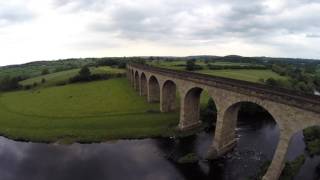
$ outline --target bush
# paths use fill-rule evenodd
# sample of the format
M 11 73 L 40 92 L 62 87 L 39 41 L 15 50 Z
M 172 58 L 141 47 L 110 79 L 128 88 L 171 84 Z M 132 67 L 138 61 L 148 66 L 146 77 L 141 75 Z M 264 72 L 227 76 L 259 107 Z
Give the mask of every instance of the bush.
M 90 69 L 86 66 L 85 66 L 83 67 L 82 67 L 78 74 L 79 75 L 73 76 L 75 77 L 70 78 L 69 82 L 72 83 L 77 82 L 81 82 L 90 81 L 92 77 Z
M 26 90 L 30 90 L 32 86 L 30 85 L 25 85 L 23 88 Z
M 68 83 L 86 82 L 100 80 L 106 80 L 113 77 L 124 77 L 125 75 L 124 73 L 108 74 L 109 73 L 99 74 L 91 74 L 90 68 L 86 66 L 82 68 L 81 69 L 78 74 L 79 75 L 73 76 L 75 77 L 70 78 Z
M 316 126 L 314 127 L 310 127 L 303 130 L 304 140 L 306 145 L 306 149 L 308 153 L 312 156 L 318 154 L 320 154 L 320 127 Z
M 281 175 L 279 179 L 284 180 L 290 180 L 294 178 L 294 177 L 299 171 L 301 167 L 304 163 L 305 161 L 305 157 L 304 155 L 300 155 L 292 161 L 290 162 L 286 162 L 285 167 L 283 170 Z
M 18 83 L 23 79 L 20 76 L 11 78 L 12 77 L 7 76 L 3 78 L 0 82 L 0 91 L 7 91 L 16 90 L 22 88 L 22 86 Z
M 277 80 L 276 80 L 273 78 L 269 78 L 264 82 L 268 85 L 273 86 L 277 86 L 278 85 Z
M 198 65 L 196 65 L 196 60 L 194 59 L 190 59 L 192 60 L 188 60 L 186 66 L 186 70 L 189 71 L 199 70 L 203 68 L 202 67 Z
M 93 74 L 87 77 L 85 77 L 78 75 L 73 77 L 69 79 L 69 83 L 84 82 L 94 81 L 99 80 L 105 80 L 109 79 L 113 77 L 121 77 L 125 75 L 120 73 L 116 74 L 113 74 L 115 75 L 104 73 L 106 74 Z
M 300 155 L 292 161 L 290 162 L 286 162 L 283 170 L 279 179 L 284 180 L 290 180 L 294 178 L 294 177 L 299 171 L 301 167 L 304 163 L 305 161 L 305 157 L 304 155 Z M 249 178 L 252 179 L 261 180 L 267 171 L 271 163 L 271 161 L 265 161 L 260 168 L 260 170 L 256 176 L 255 178 Z
M 87 79 L 91 76 L 91 72 L 89 68 L 86 66 L 84 66 L 84 68 L 83 66 L 79 72 L 79 75 L 78 76 L 83 79 Z

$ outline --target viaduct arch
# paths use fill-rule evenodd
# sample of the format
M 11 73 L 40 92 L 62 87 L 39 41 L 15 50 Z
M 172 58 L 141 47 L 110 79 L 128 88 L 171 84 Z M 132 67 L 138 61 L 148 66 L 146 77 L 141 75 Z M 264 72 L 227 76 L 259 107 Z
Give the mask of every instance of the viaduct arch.
M 278 179 L 285 165 L 285 159 L 291 137 L 297 132 L 303 129 L 311 126 L 320 125 L 320 97 L 312 95 L 300 94 L 296 92 L 284 89 L 272 87 L 264 85 L 226 78 L 210 76 L 206 75 L 189 72 L 171 70 L 138 64 L 127 64 L 127 71 L 128 78 L 133 86 L 140 92 L 140 95 L 146 95 L 149 102 L 156 102 L 160 101 L 160 108 L 161 112 L 169 112 L 176 108 L 175 104 L 176 90 L 180 95 L 180 118 L 178 126 L 180 130 L 184 130 L 192 128 L 199 125 L 199 109 L 200 95 L 203 90 L 207 91 L 209 96 L 213 98 L 217 109 L 217 117 L 216 128 L 213 142 L 208 152 L 208 157 L 213 159 L 222 155 L 231 150 L 236 145 L 235 131 L 237 116 L 241 103 L 248 102 L 256 104 L 267 110 L 277 123 L 280 130 L 280 134 L 279 141 L 270 166 L 263 178 L 265 180 L 274 180 Z

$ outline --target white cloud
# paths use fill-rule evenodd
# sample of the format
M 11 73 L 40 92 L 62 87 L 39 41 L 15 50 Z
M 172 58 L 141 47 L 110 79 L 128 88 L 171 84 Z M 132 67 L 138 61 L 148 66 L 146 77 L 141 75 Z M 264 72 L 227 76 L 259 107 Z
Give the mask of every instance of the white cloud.
M 227 0 L 223 1 L 213 0 L 157 0 L 153 1 L 137 0 L 41 0 L 12 0 L 0 2 L 0 65 L 19 63 L 35 60 L 76 57 L 150 55 L 178 55 L 211 54 L 218 55 L 237 54 L 249 56 L 274 56 L 320 58 L 319 48 L 317 46 L 320 42 L 319 34 L 320 26 L 320 2 L 309 0 L 260 0 L 256 1 L 244 0 Z

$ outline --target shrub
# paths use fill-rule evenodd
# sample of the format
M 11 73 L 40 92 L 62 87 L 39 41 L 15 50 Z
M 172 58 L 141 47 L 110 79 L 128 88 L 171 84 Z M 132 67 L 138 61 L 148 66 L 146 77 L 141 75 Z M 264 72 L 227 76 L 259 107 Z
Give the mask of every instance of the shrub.
M 30 85 L 25 85 L 23 88 L 26 90 L 30 90 L 32 86 Z
M 305 157 L 304 155 L 300 155 L 292 161 L 290 162 L 286 162 L 285 167 L 283 170 L 281 175 L 279 179 L 285 180 L 289 180 L 293 179 L 295 175 L 299 172 L 300 168 L 304 163 L 305 161 Z
M 293 161 L 284 163 L 286 164 L 283 170 L 279 179 L 284 180 L 290 180 L 294 178 L 294 177 L 299 171 L 301 167 L 304 164 L 305 160 L 305 156 L 303 155 L 299 155 L 301 156 L 296 157 Z M 265 161 L 260 168 L 260 170 L 256 176 L 255 178 L 249 178 L 259 180 L 264 176 L 268 169 L 271 163 L 271 161 Z
M 269 78 L 264 82 L 268 85 L 273 86 L 277 86 L 278 85 L 277 81 L 273 78 Z
M 193 59 L 189 60 L 186 62 L 186 70 L 191 71 L 195 70 L 196 68 L 195 60 Z
M 320 154 L 320 127 L 316 126 L 314 127 L 310 127 L 303 130 L 304 140 L 306 145 L 306 149 L 308 153 L 312 156 L 318 154 Z
M 126 75 L 122 73 L 112 74 L 105 73 L 103 74 L 93 74 L 87 77 L 83 77 L 79 75 L 73 77 L 69 79 L 69 83 L 84 82 L 94 81 L 99 80 L 105 80 L 115 77 L 122 77 Z
M 79 72 L 79 76 L 80 78 L 86 80 L 84 79 L 89 79 L 91 75 L 91 73 L 90 69 L 86 66 L 84 66 L 84 68 L 83 66 Z
M 8 91 L 20 89 L 22 86 L 18 83 L 23 79 L 20 76 L 11 78 L 12 77 L 7 76 L 3 78 L 0 82 L 0 91 Z

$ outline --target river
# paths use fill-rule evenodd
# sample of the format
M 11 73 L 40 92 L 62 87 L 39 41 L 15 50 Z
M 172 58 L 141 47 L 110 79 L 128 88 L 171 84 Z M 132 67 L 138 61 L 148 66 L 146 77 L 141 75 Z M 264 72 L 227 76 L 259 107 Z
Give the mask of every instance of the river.
M 271 160 L 277 143 L 279 132 L 277 125 L 273 121 L 265 120 L 258 121 L 249 121 L 239 122 L 237 130 L 238 143 L 234 151 L 225 156 L 219 160 L 211 162 L 204 160 L 205 155 L 213 137 L 212 133 L 202 132 L 195 136 L 182 139 L 166 138 L 157 139 L 127 140 L 110 141 L 105 143 L 64 145 L 22 142 L 17 142 L 0 136 L 0 179 L 3 180 L 44 180 L 68 180 L 72 179 L 83 180 L 91 179 L 96 180 L 106 179 L 111 180 L 129 179 L 138 180 L 172 180 L 224 179 L 228 180 L 237 179 L 247 179 L 257 173 L 261 164 L 266 160 Z M 295 179 L 312 180 L 319 176 L 314 172 L 316 167 L 320 162 L 320 157 L 308 158 Z M 298 155 L 304 153 L 304 145 L 302 133 L 297 133 L 291 142 L 287 159 L 292 160 Z M 201 159 L 198 164 L 177 164 L 173 159 L 177 159 L 189 152 L 195 152 Z

